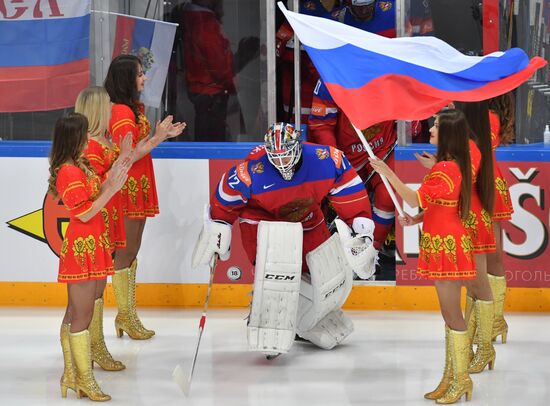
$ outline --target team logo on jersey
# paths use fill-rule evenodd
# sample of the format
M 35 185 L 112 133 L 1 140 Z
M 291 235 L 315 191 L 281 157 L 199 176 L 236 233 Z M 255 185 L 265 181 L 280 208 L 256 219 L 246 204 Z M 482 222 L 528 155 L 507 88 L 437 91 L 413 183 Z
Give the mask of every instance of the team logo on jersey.
M 371 141 L 380 131 L 381 129 L 379 125 L 374 125 L 368 128 L 363 130 L 362 131 L 362 132 L 367 141 Z
M 380 9 L 385 12 L 390 10 L 391 9 L 393 5 L 391 2 L 387 1 L 383 1 L 378 3 Z
M 263 173 L 264 171 L 264 166 L 262 162 L 258 162 L 258 163 L 254 165 L 251 167 L 251 171 L 254 173 Z
M 281 218 L 285 221 L 294 222 L 303 221 L 305 217 L 311 210 L 311 208 L 314 203 L 313 198 L 309 197 L 307 198 L 299 198 L 292 201 L 282 206 L 279 210 L 279 214 Z
M 319 159 L 322 160 L 323 160 L 329 157 L 329 154 L 327 150 L 326 149 L 318 148 L 316 150 L 316 154 Z
M 313 11 L 316 10 L 316 6 L 314 2 L 312 1 L 308 1 L 304 3 L 303 6 L 305 10 Z

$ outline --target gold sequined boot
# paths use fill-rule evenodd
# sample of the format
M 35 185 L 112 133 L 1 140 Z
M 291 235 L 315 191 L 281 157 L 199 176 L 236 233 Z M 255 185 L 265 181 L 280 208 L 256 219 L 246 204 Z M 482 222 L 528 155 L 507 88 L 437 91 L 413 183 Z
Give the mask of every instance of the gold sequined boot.
M 473 384 L 468 374 L 469 352 L 470 343 L 467 331 L 457 331 L 450 329 L 449 332 L 451 355 L 453 378 L 449 387 L 444 395 L 435 402 L 439 404 L 449 404 L 454 403 L 460 399 L 463 395 L 466 395 L 466 401 L 471 400 L 473 389 Z
M 60 338 L 64 361 L 64 371 L 60 381 L 61 393 L 63 398 L 67 397 L 67 389 L 70 389 L 76 392 L 76 374 L 75 369 L 73 363 L 69 339 L 70 324 L 62 324 L 60 331 Z
M 506 278 L 503 276 L 495 276 L 488 273 L 488 278 L 494 298 L 494 319 L 492 335 L 493 342 L 500 334 L 502 343 L 505 344 L 507 340 L 508 325 L 503 316 L 506 291 Z
M 137 314 L 136 303 L 136 290 L 137 258 L 135 258 L 132 263 L 130 267 L 129 274 L 130 305 L 133 311 L 134 316 L 137 324 L 140 330 L 147 334 L 151 335 L 151 336 L 155 335 L 155 331 L 145 328 L 142 323 Z
M 119 371 L 125 369 L 125 366 L 122 362 L 114 360 L 107 348 L 104 340 L 103 327 L 103 298 L 95 299 L 93 316 L 89 328 L 91 340 L 91 346 L 92 368 L 95 361 L 102 369 L 109 371 Z
M 142 340 L 150 339 L 154 335 L 154 331 L 146 330 L 141 323 L 137 315 L 135 307 L 135 266 L 136 262 L 134 261 L 131 267 L 121 269 L 116 271 L 112 278 L 112 283 L 116 299 L 118 309 L 118 313 L 115 320 L 115 327 L 117 336 L 122 337 L 124 331 L 133 339 Z
M 477 327 L 479 334 L 479 344 L 476 352 L 470 363 L 468 371 L 470 373 L 479 373 L 483 371 L 486 365 L 489 365 L 489 370 L 493 369 L 496 357 L 496 353 L 492 343 L 492 330 L 494 314 L 494 308 L 493 301 L 486 301 L 478 300 L 475 302 L 474 311 L 478 320 Z
M 468 335 L 470 341 L 469 354 L 469 359 L 470 361 L 474 358 L 473 344 L 477 344 L 476 340 L 477 338 L 477 321 L 475 311 L 474 312 L 475 300 L 467 295 L 466 295 L 466 301 L 465 312 L 464 317 L 467 325 L 467 329 Z
M 104 394 L 96 381 L 92 371 L 92 366 L 90 346 L 90 335 L 88 330 L 84 330 L 76 333 L 70 333 L 69 336 L 70 346 L 76 369 L 76 388 L 77 398 L 81 398 L 82 394 L 83 394 L 93 401 L 107 401 L 112 398 L 108 395 Z
M 450 345 L 449 332 L 449 328 L 446 324 L 445 329 L 445 365 L 443 375 L 439 384 L 435 390 L 426 394 L 423 396 L 427 399 L 435 400 L 443 396 L 446 392 L 452 380 L 452 365 Z

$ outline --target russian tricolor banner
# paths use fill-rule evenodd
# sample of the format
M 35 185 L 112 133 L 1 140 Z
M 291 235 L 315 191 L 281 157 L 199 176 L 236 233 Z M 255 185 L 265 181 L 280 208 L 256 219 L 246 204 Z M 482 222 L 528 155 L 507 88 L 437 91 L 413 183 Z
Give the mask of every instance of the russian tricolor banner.
M 89 84 L 89 54 L 90 4 L 89 0 L 75 1 L 71 0 L 41 1 L 0 1 L 0 112 L 13 112 L 40 111 L 58 109 L 74 106 L 78 93 Z
M 434 37 L 408 37 L 389 39 L 330 20 L 291 12 L 279 3 L 281 9 L 305 48 L 333 98 L 355 126 L 364 129 L 378 122 L 395 119 L 410 120 L 423 119 L 430 116 L 452 101 L 477 101 L 491 98 L 512 90 L 530 78 L 536 70 L 546 65 L 546 61 L 538 56 L 530 60 L 523 50 L 515 48 L 502 52 L 495 52 L 482 57 L 464 55 L 446 43 Z
M 132 54 L 138 56 L 142 62 L 144 70 L 148 79 L 145 83 L 145 87 L 140 100 L 146 105 L 154 107 L 160 106 L 170 60 L 177 24 L 160 21 L 110 13 L 116 16 L 116 25 L 112 56 L 113 58 L 121 54 Z

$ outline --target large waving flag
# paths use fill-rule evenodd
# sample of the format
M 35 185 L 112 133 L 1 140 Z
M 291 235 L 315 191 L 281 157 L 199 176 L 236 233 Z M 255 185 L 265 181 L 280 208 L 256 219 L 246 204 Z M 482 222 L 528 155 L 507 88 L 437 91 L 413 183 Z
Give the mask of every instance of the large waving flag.
M 89 52 L 90 6 L 89 0 L 76 1 L 72 0 L 52 0 L 50 1 L 0 1 L 0 112 L 20 112 L 59 109 L 73 106 L 79 92 L 89 84 Z
M 516 48 L 501 52 L 496 52 L 483 57 L 467 56 L 435 37 L 410 37 L 389 39 L 326 19 L 290 12 L 279 2 L 281 9 L 305 48 L 335 101 L 356 127 L 363 129 L 382 121 L 394 119 L 411 120 L 423 119 L 430 116 L 452 101 L 479 101 L 502 94 L 515 88 L 530 78 L 535 71 L 547 63 L 538 56 L 530 60 L 523 50 Z
M 101 15 L 108 26 L 105 27 L 107 32 L 114 32 L 114 37 L 107 36 L 106 42 L 101 49 L 112 50 L 111 55 L 102 55 L 105 65 L 104 70 L 105 74 L 111 59 L 121 54 L 132 54 L 137 56 L 141 59 L 145 73 L 148 79 L 145 83 L 145 87 L 140 100 L 146 105 L 159 108 L 161 101 L 170 61 L 177 24 L 155 20 L 113 13 L 94 11 L 94 15 Z M 106 75 L 99 75 L 101 81 Z

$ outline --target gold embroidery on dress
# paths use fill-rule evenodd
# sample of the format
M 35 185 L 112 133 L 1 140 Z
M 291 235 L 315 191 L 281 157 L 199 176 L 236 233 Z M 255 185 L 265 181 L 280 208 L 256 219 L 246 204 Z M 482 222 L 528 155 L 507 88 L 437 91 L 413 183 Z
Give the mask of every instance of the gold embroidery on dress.
M 484 209 L 482 209 L 481 212 L 481 218 L 483 223 L 488 230 L 492 230 L 492 222 L 491 215 Z
M 144 201 L 147 203 L 149 200 L 149 195 L 150 185 L 148 177 L 146 175 L 142 175 L 141 180 L 141 186 L 142 188 Z
M 64 239 L 62 243 L 61 249 L 60 252 L 60 257 L 64 259 L 68 250 L 68 239 Z
M 475 239 L 477 236 L 477 227 L 479 223 L 476 215 L 471 209 L 467 218 L 467 219 L 463 221 L 463 224 L 466 229 L 468 229 L 471 234 L 472 235 L 473 235 Z
M 449 258 L 450 256 L 451 262 L 452 262 L 456 264 L 457 262 L 457 258 L 456 249 L 457 247 L 455 238 L 451 235 L 447 235 L 443 240 L 443 244 L 445 252 L 445 253 Z
M 127 192 L 134 205 L 136 204 L 136 195 L 138 191 L 138 184 L 136 180 L 133 176 L 130 176 L 126 184 L 127 186 Z
M 75 256 L 75 260 L 76 258 L 80 263 L 81 267 L 84 267 L 85 263 L 86 243 L 84 239 L 85 238 L 79 237 L 73 242 L 73 252 Z
M 499 193 L 504 201 L 504 202 L 507 206 L 509 204 L 508 195 L 508 190 L 507 185 L 505 180 L 499 177 L 497 177 L 496 179 L 495 177 L 495 182 L 496 188 Z
M 96 242 L 93 235 L 89 235 L 86 239 L 86 250 L 91 258 L 92 263 L 96 264 L 95 263 Z
M 464 252 L 464 254 L 468 254 L 473 251 L 474 248 L 473 245 L 472 241 L 470 237 L 466 235 L 462 235 L 461 238 L 461 246 Z

